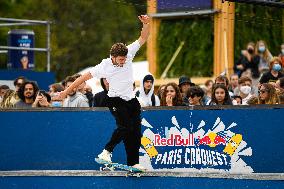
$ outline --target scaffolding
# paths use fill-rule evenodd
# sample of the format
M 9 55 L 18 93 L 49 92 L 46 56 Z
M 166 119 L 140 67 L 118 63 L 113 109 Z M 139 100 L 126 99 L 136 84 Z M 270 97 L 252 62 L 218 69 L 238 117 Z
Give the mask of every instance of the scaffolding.
M 23 50 L 41 52 L 45 52 L 46 54 L 46 64 L 47 72 L 50 72 L 50 52 L 51 54 L 50 40 L 51 32 L 50 34 L 51 23 L 50 21 L 34 20 L 20 19 L 8 18 L 4 18 L 0 17 L 0 22 L 0 27 L 21 26 L 27 26 L 42 25 L 46 26 L 46 47 L 44 48 L 31 48 L 23 47 L 5 46 L 1 46 L 0 44 L 0 53 L 7 53 L 9 49 L 10 50 Z

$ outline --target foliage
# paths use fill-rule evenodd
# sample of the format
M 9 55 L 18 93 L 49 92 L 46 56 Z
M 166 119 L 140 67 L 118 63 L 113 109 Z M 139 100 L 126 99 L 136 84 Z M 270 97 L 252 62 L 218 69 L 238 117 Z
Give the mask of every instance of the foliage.
M 282 36 L 284 27 L 282 23 L 283 15 L 283 9 L 279 8 L 262 6 L 256 5 L 250 5 L 242 3 L 236 3 L 235 32 L 235 54 L 236 60 L 239 56 L 241 50 L 246 48 L 247 43 L 251 41 L 256 43 L 258 40 L 262 40 L 266 41 L 269 49 L 274 56 L 277 56 L 280 52 L 280 46 L 284 39 Z
M 141 25 L 137 16 L 136 10 L 142 11 L 142 7 L 138 8 L 132 4 L 124 1 L 112 0 L 107 0 L 103 1 L 97 0 L 87 0 L 83 1 L 73 0 L 43 0 L 39 1 L 29 0 L 21 1 L 13 0 L 6 3 L 4 9 L 1 4 L 0 13 L 0 17 L 10 17 L 23 19 L 44 20 L 49 20 L 52 22 L 51 31 L 51 43 L 52 53 L 51 60 L 51 70 L 56 72 L 59 81 L 69 75 L 73 74 L 84 68 L 96 65 L 104 58 L 109 57 L 109 50 L 112 44 L 116 42 L 123 42 L 128 44 L 137 39 L 140 33 Z M 42 26 L 31 27 L 35 32 L 36 47 L 46 47 L 46 29 Z M 44 54 L 36 53 L 36 58 L 35 63 L 37 72 L 46 70 L 46 57 Z M 1 42 L 6 41 L 8 28 L 0 30 Z M 145 47 L 143 52 L 138 54 L 138 59 L 145 58 Z M 6 62 L 1 61 L 1 67 L 6 66 Z
M 189 18 L 191 19 L 175 20 L 163 20 L 161 23 L 158 40 L 158 47 L 159 51 L 158 56 L 158 75 L 162 74 L 167 65 L 178 47 L 183 40 L 185 43 L 182 49 L 176 59 L 173 65 L 166 76 L 171 77 L 179 77 L 180 75 L 197 76 L 211 76 L 213 68 L 213 23 L 211 19 L 195 18 Z

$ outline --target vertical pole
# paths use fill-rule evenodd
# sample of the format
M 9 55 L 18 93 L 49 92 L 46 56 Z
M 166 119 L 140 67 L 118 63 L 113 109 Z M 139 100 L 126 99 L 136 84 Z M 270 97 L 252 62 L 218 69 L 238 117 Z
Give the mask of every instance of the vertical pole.
M 48 22 L 47 25 L 47 39 L 46 44 L 47 52 L 46 50 L 47 62 L 47 72 L 50 72 L 50 50 L 51 52 L 50 45 L 50 22 Z
M 149 63 L 149 70 L 156 78 L 157 76 L 157 57 L 158 49 L 157 40 L 159 27 L 160 23 L 160 19 L 156 18 L 151 18 L 150 23 L 150 34 L 149 38 L 147 42 L 147 59 Z M 149 0 L 147 1 L 148 5 L 148 9 L 147 10 L 148 14 L 153 14 L 157 12 L 157 0 Z
M 222 2 L 222 0 L 214 0 L 214 9 L 216 9 L 220 11 L 220 12 L 215 15 L 214 18 L 214 77 L 218 76 L 222 72 L 226 71 L 227 74 L 232 74 L 233 70 L 234 60 L 234 30 L 235 6 L 233 2 Z

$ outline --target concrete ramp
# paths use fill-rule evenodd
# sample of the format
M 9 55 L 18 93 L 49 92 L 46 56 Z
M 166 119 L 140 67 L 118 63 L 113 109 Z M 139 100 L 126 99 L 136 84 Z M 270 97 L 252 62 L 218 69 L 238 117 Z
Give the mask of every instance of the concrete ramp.
M 268 174 L 264 173 L 242 174 L 231 174 L 209 173 L 172 172 L 145 172 L 138 175 L 136 174 L 130 174 L 124 171 L 103 171 L 81 170 L 29 170 L 25 171 L 0 171 L 0 189 L 21 189 L 25 188 L 34 189 L 49 189 L 54 188 L 59 189 L 76 189 L 84 189 L 107 188 L 119 189 L 124 188 L 133 188 L 137 189 L 142 188 L 149 188 L 153 189 L 160 188 L 192 188 L 196 189 L 200 188 L 205 189 L 209 188 L 228 189 L 248 188 L 253 189 L 265 188 L 282 189 L 284 188 L 284 174 L 280 173 Z

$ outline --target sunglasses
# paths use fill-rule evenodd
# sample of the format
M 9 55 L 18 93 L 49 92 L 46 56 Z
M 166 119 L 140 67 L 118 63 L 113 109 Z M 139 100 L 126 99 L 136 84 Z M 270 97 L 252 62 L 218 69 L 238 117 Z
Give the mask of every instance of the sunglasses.
M 189 95 L 189 98 L 193 98 L 197 95 L 191 94 L 193 95 Z

